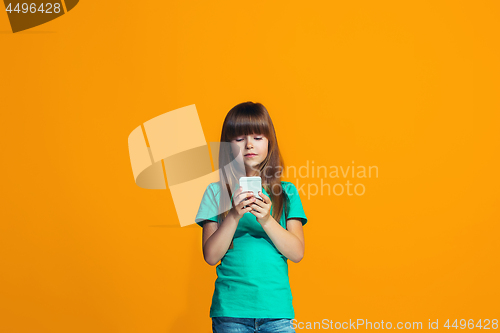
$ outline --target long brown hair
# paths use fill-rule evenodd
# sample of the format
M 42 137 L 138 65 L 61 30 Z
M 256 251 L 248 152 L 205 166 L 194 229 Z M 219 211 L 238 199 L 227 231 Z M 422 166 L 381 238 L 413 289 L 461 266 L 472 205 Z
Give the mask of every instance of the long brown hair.
M 272 121 L 266 108 L 260 103 L 254 103 L 249 101 L 236 105 L 230 110 L 226 116 L 223 124 L 220 142 L 225 143 L 231 142 L 235 138 L 242 135 L 262 134 L 268 139 L 268 153 L 264 161 L 257 166 L 262 181 L 262 185 L 268 194 L 272 202 L 272 215 L 277 222 L 280 223 L 281 214 L 286 201 L 281 184 L 281 177 L 284 167 L 284 162 L 279 149 L 275 131 Z M 235 175 L 243 170 L 234 170 L 234 163 L 230 163 L 234 158 L 229 144 L 221 144 L 219 152 L 219 170 L 221 190 L 226 188 L 228 195 L 220 195 L 220 205 L 226 209 L 220 209 L 219 222 L 223 221 L 229 212 L 230 208 L 234 207 L 234 203 L 229 201 L 232 196 L 232 190 L 238 181 Z M 222 166 L 230 166 L 226 169 Z

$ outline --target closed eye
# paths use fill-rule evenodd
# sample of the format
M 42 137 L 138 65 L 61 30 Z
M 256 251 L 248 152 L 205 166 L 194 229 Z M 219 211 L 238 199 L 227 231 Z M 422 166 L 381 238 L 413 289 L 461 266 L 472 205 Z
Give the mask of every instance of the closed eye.
M 264 138 L 262 137 L 255 137 L 254 139 L 258 140 L 262 140 Z M 244 139 L 235 139 L 235 141 L 239 142 L 243 140 Z

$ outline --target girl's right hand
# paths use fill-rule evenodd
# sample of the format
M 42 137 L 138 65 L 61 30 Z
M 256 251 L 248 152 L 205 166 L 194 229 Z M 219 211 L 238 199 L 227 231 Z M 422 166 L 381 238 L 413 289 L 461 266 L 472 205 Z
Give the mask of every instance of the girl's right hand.
M 232 210 L 235 217 L 238 222 L 244 214 L 251 211 L 253 209 L 252 204 L 256 199 L 252 191 L 243 192 L 242 187 L 240 187 L 234 194 L 233 199 L 234 197 L 234 206 Z

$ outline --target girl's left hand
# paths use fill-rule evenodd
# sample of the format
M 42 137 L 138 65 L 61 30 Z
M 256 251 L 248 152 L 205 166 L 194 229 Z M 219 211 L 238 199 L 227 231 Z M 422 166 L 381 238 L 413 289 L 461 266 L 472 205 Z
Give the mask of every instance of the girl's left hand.
M 255 200 L 251 205 L 253 209 L 249 212 L 256 216 L 258 222 L 262 225 L 268 222 L 271 216 L 270 214 L 272 203 L 268 196 L 264 195 L 261 191 L 258 192 L 259 196 L 264 200 Z

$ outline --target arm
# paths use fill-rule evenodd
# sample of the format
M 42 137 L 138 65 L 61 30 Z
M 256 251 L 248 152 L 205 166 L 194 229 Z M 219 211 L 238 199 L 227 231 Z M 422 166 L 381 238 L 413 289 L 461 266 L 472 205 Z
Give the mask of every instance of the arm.
M 300 262 L 304 255 L 305 249 L 305 244 L 302 223 L 300 220 L 291 218 L 287 220 L 287 229 L 285 229 L 270 215 L 268 219 L 265 223 L 260 224 L 278 250 L 286 257 L 295 263 Z
M 240 220 L 244 213 L 249 212 L 252 208 L 249 203 L 254 202 L 255 198 L 252 193 L 251 195 L 246 192 L 242 192 L 241 188 L 235 192 L 235 207 L 231 208 L 226 217 L 220 224 L 212 221 L 205 221 L 203 225 L 203 241 L 202 245 L 204 258 L 207 263 L 212 266 L 216 265 L 226 253 L 231 243 Z
M 254 210 L 250 212 L 256 216 L 257 220 L 278 250 L 287 258 L 296 263 L 300 262 L 304 256 L 305 246 L 302 222 L 296 218 L 291 218 L 287 220 L 287 229 L 283 228 L 274 218 L 270 213 L 272 202 L 268 196 L 259 191 L 259 196 L 264 200 L 257 200 L 252 205 Z
M 205 261 L 210 265 L 216 265 L 225 254 L 229 247 L 237 227 L 239 220 L 236 219 L 230 211 L 224 220 L 220 223 L 209 221 L 204 222 L 203 227 L 203 253 Z

